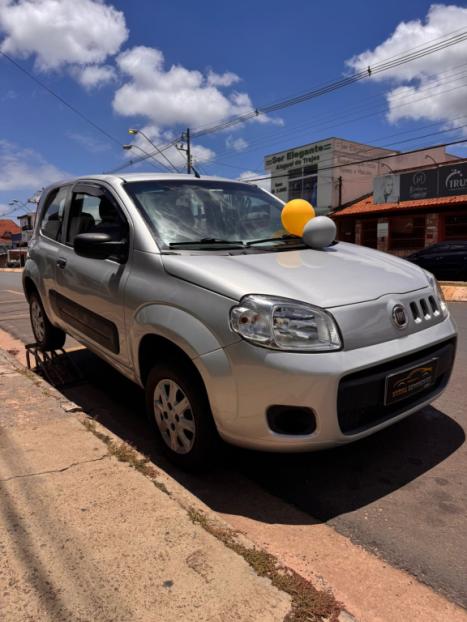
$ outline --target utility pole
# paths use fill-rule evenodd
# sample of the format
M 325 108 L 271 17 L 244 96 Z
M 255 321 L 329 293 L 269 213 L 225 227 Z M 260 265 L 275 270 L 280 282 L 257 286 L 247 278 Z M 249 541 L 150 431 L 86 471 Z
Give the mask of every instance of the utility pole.
M 176 146 L 177 149 L 186 153 L 187 161 L 187 173 L 189 174 L 194 173 L 195 177 L 200 178 L 200 176 L 198 172 L 192 164 L 191 145 L 190 129 L 188 127 L 186 131 L 187 132 L 183 132 L 181 138 L 182 144 Z M 186 149 L 183 145 L 184 142 L 186 142 Z
M 338 181 L 338 206 L 341 207 L 342 205 L 342 176 L 339 176 Z
M 187 174 L 191 174 L 192 170 L 191 153 L 190 128 L 187 128 L 186 133 L 186 139 L 187 147 L 186 151 L 187 155 Z

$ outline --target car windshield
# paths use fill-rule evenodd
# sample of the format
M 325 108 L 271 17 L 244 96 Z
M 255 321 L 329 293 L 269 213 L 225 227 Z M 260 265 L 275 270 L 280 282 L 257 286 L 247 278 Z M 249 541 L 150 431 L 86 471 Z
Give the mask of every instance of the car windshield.
M 166 248 L 200 247 L 208 249 L 221 246 L 242 247 L 251 242 L 273 246 L 302 242 L 299 238 L 290 239 L 281 225 L 282 202 L 255 186 L 242 183 L 204 180 L 169 180 L 167 181 L 153 181 L 127 182 L 125 187 L 148 223 L 159 244 Z

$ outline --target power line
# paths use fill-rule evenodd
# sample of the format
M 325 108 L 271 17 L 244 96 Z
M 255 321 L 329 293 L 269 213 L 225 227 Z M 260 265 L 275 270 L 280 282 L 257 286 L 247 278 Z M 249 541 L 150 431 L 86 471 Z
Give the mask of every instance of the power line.
M 459 34 L 442 40 L 438 43 L 422 48 L 417 51 L 397 57 L 392 58 L 376 64 L 371 68 L 371 73 L 367 70 L 359 72 L 300 95 L 295 97 L 286 99 L 273 104 L 268 105 L 237 116 L 213 126 L 193 132 L 192 137 L 198 137 L 217 132 L 252 119 L 260 114 L 266 114 L 287 108 L 345 87 L 368 77 L 394 68 L 412 61 L 434 53 L 467 40 L 467 31 L 463 31 Z
M 123 163 L 117 167 L 113 169 L 106 171 L 106 174 L 116 173 L 125 169 L 129 167 L 152 158 L 159 153 L 167 150 L 175 145 L 179 141 L 176 139 L 171 142 L 163 146 L 159 146 L 158 151 L 149 152 L 145 155 L 127 161 Z
M 369 118 L 387 110 L 385 105 L 384 107 L 378 107 L 368 114 L 348 118 L 349 114 L 334 116 L 337 121 L 343 120 L 337 123 L 328 123 L 316 125 L 316 117 L 312 123 L 299 124 L 284 132 L 276 131 L 272 137 L 265 139 L 259 139 L 250 143 L 250 147 L 237 154 L 227 150 L 222 151 L 216 155 L 216 158 L 226 155 L 233 157 L 237 157 L 242 154 L 254 151 L 263 146 L 281 142 L 291 136 L 301 132 L 308 127 L 312 127 L 314 130 L 332 128 L 336 127 L 345 123 L 350 123 Z M 438 80 L 431 83 L 417 92 L 417 96 L 423 94 L 423 97 L 408 97 L 401 94 L 395 97 L 394 100 L 403 102 L 392 107 L 396 109 L 402 108 L 426 99 L 427 94 L 438 87 L 442 84 L 447 84 L 458 81 L 462 77 L 467 76 L 465 70 L 456 74 L 454 80 Z M 437 97 L 461 88 L 465 88 L 467 84 L 462 84 L 451 89 L 444 89 L 432 95 L 432 97 Z M 334 117 L 328 113 L 321 115 L 323 122 L 327 116 L 330 122 Z M 365 110 L 366 107 L 359 105 L 351 111 Z M 459 66 L 465 66 L 465 64 Z
M 0 50 L 0 54 L 18 69 L 51 95 L 87 123 L 107 138 L 122 147 L 122 143 L 117 138 L 113 136 L 107 131 L 101 127 L 79 110 L 54 91 L 39 79 L 3 51 Z
M 444 40 L 445 38 L 453 35 L 462 31 L 466 32 L 465 31 L 464 27 L 449 32 L 442 35 L 426 41 L 425 42 L 411 48 L 407 48 L 405 54 L 409 52 L 417 50 L 425 46 L 430 43 L 434 43 L 436 41 Z M 210 127 L 210 124 L 207 124 L 194 129 L 193 131 L 198 131 L 203 130 Z M 301 91 L 295 95 L 289 96 L 289 100 L 290 99 L 304 95 L 303 91 Z M 398 55 L 396 54 L 385 59 L 385 62 L 398 57 Z M 272 104 L 279 103 L 284 100 L 280 99 L 270 103 Z M 324 85 L 317 85 L 316 89 Z M 362 72 L 368 75 L 368 69 L 367 72 Z M 459 65 L 453 68 L 455 68 L 463 65 Z M 260 108 L 263 109 L 262 105 Z M 218 123 L 220 123 L 220 119 Z

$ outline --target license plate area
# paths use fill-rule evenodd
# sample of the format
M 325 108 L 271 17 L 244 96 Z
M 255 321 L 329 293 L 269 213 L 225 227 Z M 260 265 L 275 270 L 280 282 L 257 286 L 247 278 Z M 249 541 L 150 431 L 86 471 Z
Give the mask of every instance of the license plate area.
M 384 404 L 388 405 L 410 397 L 428 388 L 434 384 L 436 378 L 437 358 L 433 358 L 401 371 L 387 375 L 385 382 L 385 391 Z

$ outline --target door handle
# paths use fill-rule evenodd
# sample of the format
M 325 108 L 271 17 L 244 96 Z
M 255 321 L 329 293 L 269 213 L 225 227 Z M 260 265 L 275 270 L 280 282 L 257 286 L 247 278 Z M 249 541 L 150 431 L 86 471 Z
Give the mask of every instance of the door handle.
M 56 262 L 56 264 L 59 268 L 63 269 L 66 267 L 66 263 L 67 263 L 66 259 L 62 258 L 58 258 Z

